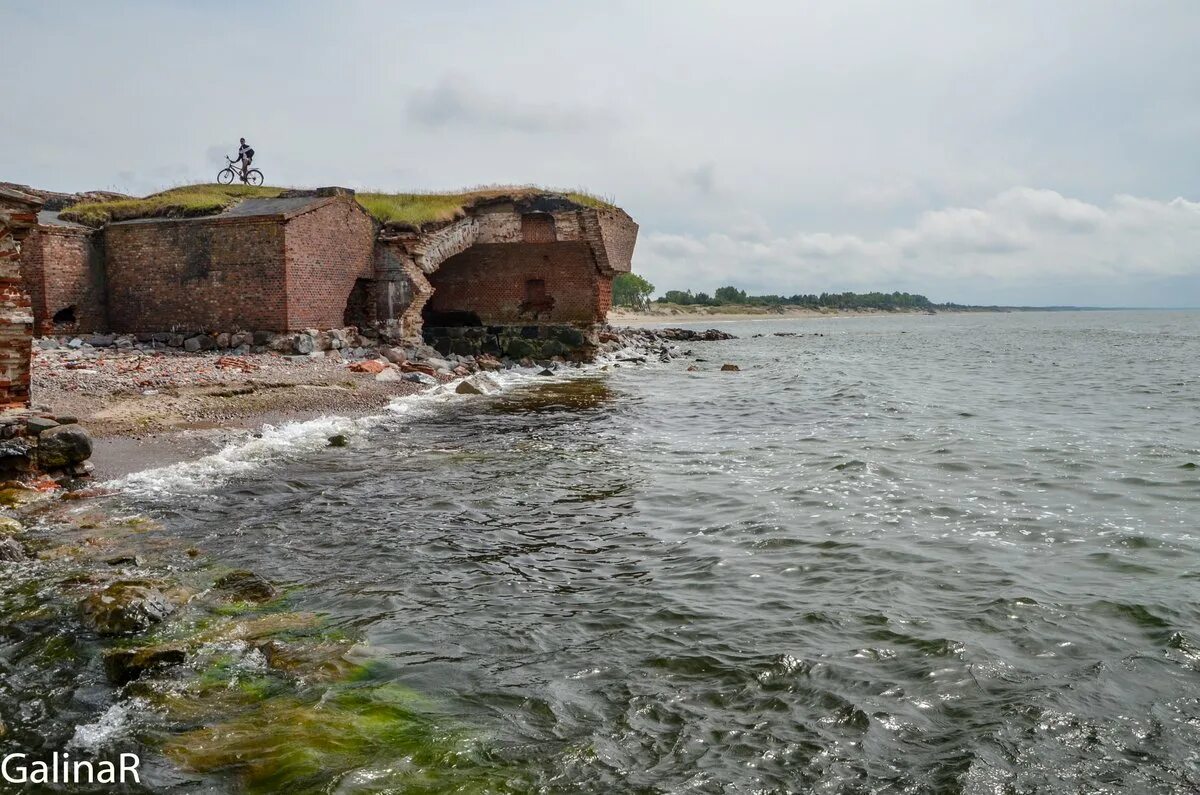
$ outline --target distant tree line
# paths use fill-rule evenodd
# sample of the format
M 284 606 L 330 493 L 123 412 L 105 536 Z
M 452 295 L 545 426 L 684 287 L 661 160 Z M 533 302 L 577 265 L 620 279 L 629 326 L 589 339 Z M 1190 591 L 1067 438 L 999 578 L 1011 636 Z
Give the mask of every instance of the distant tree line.
M 725 286 L 717 289 L 712 296 L 704 292 L 694 293 L 690 291 L 669 290 L 656 300 L 660 303 L 713 306 L 740 305 L 773 307 L 792 306 L 819 308 L 854 309 L 916 309 L 933 308 L 934 304 L 923 295 L 901 292 L 883 293 L 879 292 L 859 293 L 855 292 L 782 295 L 750 295 L 734 286 Z
M 704 292 L 669 290 L 654 300 L 658 303 L 683 305 L 716 306 L 740 305 L 768 307 L 792 306 L 813 308 L 894 310 L 909 309 L 957 308 L 955 304 L 936 305 L 923 295 L 904 292 L 834 293 L 779 295 L 751 295 L 733 286 L 725 286 L 716 289 L 712 295 Z M 655 286 L 642 277 L 631 273 L 617 275 L 613 282 L 613 305 L 643 310 L 650 302 L 650 297 L 655 291 Z

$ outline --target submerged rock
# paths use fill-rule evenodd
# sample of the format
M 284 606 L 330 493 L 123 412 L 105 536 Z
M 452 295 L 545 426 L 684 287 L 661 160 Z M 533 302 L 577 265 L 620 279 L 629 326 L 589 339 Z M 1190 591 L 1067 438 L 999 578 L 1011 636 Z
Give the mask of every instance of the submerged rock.
M 328 438 L 328 446 L 333 447 L 346 447 L 348 444 L 348 438 L 346 434 L 336 434 Z
M 91 456 L 92 444 L 89 436 L 79 425 L 60 425 L 42 432 L 39 437 L 38 462 L 42 468 L 60 468 L 83 462 Z
M 237 570 L 226 575 L 217 580 L 214 587 L 224 596 L 236 601 L 262 602 L 272 600 L 277 594 L 277 589 L 266 579 L 248 570 Z
M 740 371 L 740 367 L 736 364 L 724 363 L 720 369 L 723 371 L 729 372 Z
M 172 612 L 174 607 L 163 593 L 156 588 L 140 581 L 118 581 L 80 601 L 80 611 L 85 624 L 101 635 L 113 635 L 130 634 L 141 631 L 160 621 Z
M 186 652 L 182 646 L 169 645 L 135 649 L 121 649 L 107 652 L 104 657 L 104 663 L 106 674 L 113 683 L 119 686 L 134 680 L 149 672 L 183 664 L 186 660 Z
M 27 557 L 22 546 L 10 537 L 0 540 L 0 562 L 18 562 L 26 560 Z

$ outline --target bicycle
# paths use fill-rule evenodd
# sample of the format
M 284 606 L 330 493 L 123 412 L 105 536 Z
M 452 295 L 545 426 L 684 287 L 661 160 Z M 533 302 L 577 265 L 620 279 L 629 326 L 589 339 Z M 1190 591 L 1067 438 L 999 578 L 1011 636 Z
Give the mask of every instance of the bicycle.
M 262 172 L 255 168 L 243 170 L 241 166 L 241 161 L 226 157 L 228 165 L 218 173 L 218 183 L 227 185 L 232 183 L 235 178 L 240 178 L 243 184 L 255 186 L 262 185 L 264 180 Z

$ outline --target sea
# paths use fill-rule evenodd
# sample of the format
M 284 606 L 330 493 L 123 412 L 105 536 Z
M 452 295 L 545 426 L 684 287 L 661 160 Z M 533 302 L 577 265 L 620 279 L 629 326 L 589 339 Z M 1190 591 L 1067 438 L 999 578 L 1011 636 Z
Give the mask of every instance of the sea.
M 0 713 L 12 743 L 98 758 L 133 749 L 145 760 L 139 792 L 904 793 L 1194 793 L 1200 785 L 1200 311 L 1076 311 L 863 316 L 709 323 L 737 339 L 677 343 L 677 358 L 607 362 L 550 376 L 511 372 L 497 395 L 434 394 L 402 400 L 378 417 L 329 418 L 265 429 L 205 458 L 124 477 L 104 511 L 152 521 L 155 544 L 189 550 L 158 572 L 194 578 L 230 568 L 249 569 L 282 586 L 285 595 L 264 610 L 287 616 L 284 642 L 354 661 L 283 674 L 249 632 L 202 635 L 226 614 L 191 618 L 205 651 L 140 690 L 108 686 L 91 638 L 60 620 L 11 625 L 0 646 Z M 64 660 L 37 650 L 54 641 L 74 649 Z M 23 603 L 10 592 L 0 603 L 11 619 Z M 212 706 L 190 714 L 170 698 Z

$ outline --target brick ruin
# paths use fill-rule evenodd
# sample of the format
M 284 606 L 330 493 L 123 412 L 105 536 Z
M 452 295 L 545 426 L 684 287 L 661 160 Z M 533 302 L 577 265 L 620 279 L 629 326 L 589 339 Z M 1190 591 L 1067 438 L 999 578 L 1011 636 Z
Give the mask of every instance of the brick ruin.
M 29 406 L 30 358 L 34 317 L 30 298 L 22 278 L 21 267 L 21 243 L 37 223 L 37 214 L 43 201 L 33 196 L 5 188 L 0 188 L 0 411 L 12 408 L 23 408 Z
M 62 221 L 52 212 L 23 216 L 30 234 L 21 259 L 21 270 L 38 334 L 182 332 L 293 331 L 354 325 L 396 340 L 423 341 L 446 353 L 523 356 L 586 355 L 611 305 L 611 286 L 614 275 L 628 271 L 638 227 L 621 209 L 586 207 L 557 194 L 521 194 L 478 201 L 454 221 L 417 228 L 376 224 L 347 189 L 327 188 L 245 200 L 221 214 L 197 218 L 153 218 L 112 223 L 97 231 Z

